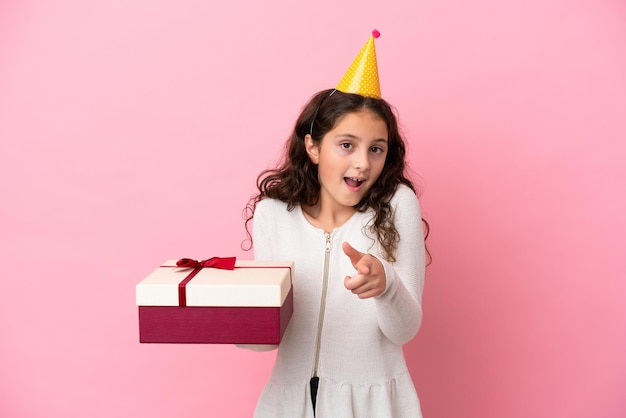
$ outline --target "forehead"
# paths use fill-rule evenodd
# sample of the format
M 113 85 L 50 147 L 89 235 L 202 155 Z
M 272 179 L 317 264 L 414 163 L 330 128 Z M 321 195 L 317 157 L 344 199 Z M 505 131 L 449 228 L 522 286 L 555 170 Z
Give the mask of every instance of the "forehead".
M 331 132 L 338 134 L 346 133 L 355 134 L 370 134 L 368 136 L 373 136 L 381 138 L 387 138 L 388 132 L 386 123 L 380 116 L 373 112 L 368 110 L 361 110 L 354 112 L 350 112 L 340 117 L 335 124 Z

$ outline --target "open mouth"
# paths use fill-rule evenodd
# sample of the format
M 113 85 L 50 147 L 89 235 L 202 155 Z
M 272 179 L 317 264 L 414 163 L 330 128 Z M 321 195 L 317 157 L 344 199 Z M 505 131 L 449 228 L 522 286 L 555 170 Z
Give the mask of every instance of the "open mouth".
M 348 186 L 353 188 L 357 188 L 363 184 L 364 180 L 359 179 L 355 178 L 345 177 L 344 180 Z

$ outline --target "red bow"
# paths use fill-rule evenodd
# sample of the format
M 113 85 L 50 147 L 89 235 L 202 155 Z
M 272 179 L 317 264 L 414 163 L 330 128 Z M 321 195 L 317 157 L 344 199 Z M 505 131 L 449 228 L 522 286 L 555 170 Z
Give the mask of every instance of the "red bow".
M 228 270 L 233 270 L 235 266 L 236 257 L 213 257 L 206 260 L 199 261 L 192 259 L 187 258 L 183 258 L 177 261 L 176 265 L 179 267 L 200 268 L 214 268 Z
M 184 280 L 180 282 L 178 286 L 179 306 L 186 306 L 186 284 L 197 274 L 204 268 L 214 268 L 228 270 L 233 270 L 235 265 L 236 257 L 213 257 L 209 259 L 200 261 L 186 258 L 182 258 L 176 262 L 177 267 L 185 267 L 194 268 L 194 270 L 186 276 Z

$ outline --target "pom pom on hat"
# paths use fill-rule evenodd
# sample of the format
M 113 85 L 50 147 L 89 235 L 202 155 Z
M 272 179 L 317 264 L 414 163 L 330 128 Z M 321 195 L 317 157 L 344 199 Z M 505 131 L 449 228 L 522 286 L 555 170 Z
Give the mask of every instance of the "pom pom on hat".
M 380 32 L 374 28 L 371 35 L 338 84 L 336 90 L 346 93 L 358 94 L 366 97 L 381 98 L 375 47 L 374 39 L 380 37 Z

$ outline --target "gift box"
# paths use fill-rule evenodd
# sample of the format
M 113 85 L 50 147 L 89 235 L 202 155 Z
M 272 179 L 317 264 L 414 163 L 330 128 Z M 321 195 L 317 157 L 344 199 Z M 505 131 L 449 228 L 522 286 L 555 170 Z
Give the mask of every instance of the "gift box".
M 294 268 L 293 262 L 271 261 L 242 261 L 231 258 L 215 258 L 199 262 L 187 259 L 167 261 L 136 285 L 136 301 L 139 311 L 140 343 L 279 344 L 293 312 L 292 284 Z

